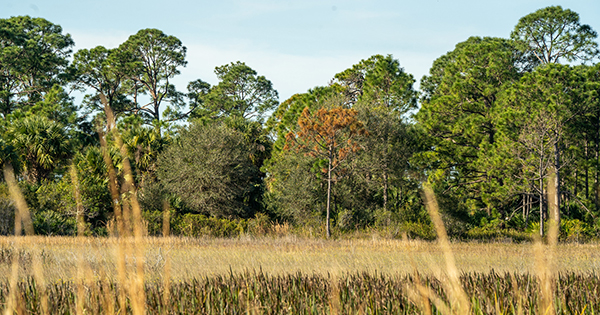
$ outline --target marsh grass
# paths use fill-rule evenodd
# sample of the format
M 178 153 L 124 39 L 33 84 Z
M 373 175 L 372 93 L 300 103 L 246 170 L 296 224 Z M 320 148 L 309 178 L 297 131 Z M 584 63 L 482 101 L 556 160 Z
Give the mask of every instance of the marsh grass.
M 320 314 L 327 313 L 350 314 L 428 314 L 427 306 L 434 315 L 452 312 L 452 300 L 448 292 L 448 278 L 443 274 L 446 262 L 436 243 L 410 240 L 330 240 L 283 238 L 200 239 L 169 237 L 165 238 L 145 238 L 144 305 L 146 314 L 235 314 Z M 8 276 L 14 256 L 19 262 L 17 292 L 24 310 L 40 303 L 26 302 L 40 297 L 32 268 L 33 243 L 43 250 L 39 254 L 48 293 L 50 314 L 77 314 L 77 300 L 85 301 L 82 306 L 86 314 L 133 314 L 128 278 L 120 279 L 117 270 L 118 258 L 113 250 L 120 242 L 131 247 L 135 244 L 133 238 L 120 241 L 115 238 L 32 237 L 22 237 L 19 251 L 14 247 L 16 236 L 0 239 L 0 302 L 4 303 L 10 282 Z M 472 314 L 539 314 L 543 289 L 538 277 L 536 257 L 546 257 L 548 248 L 542 244 L 537 250 L 532 245 L 499 243 L 449 243 L 459 274 L 459 282 L 469 300 Z M 600 306 L 600 280 L 596 263 L 600 260 L 599 245 L 558 244 L 555 260 L 555 278 L 550 301 L 558 314 L 576 314 L 597 312 Z M 82 257 L 89 273 L 82 282 L 83 290 L 78 292 L 78 272 L 83 268 L 77 257 Z M 409 288 L 418 282 L 422 287 L 417 302 Z M 134 271 L 136 262 L 127 258 L 125 269 Z M 536 256 L 535 250 L 543 253 Z

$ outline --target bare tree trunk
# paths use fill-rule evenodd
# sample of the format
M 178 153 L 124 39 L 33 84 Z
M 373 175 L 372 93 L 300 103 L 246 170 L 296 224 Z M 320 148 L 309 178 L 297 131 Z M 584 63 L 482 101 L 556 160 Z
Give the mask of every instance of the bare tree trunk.
M 527 194 L 525 193 L 523 193 L 522 200 L 522 215 L 524 220 L 525 220 L 526 214 L 526 208 L 527 202 L 526 198 Z
M 388 175 L 387 170 L 384 170 L 383 177 L 384 181 L 383 194 L 383 207 L 385 211 L 387 211 L 388 199 Z
M 539 185 L 540 193 L 539 203 L 540 219 L 540 236 L 543 237 L 544 233 L 544 208 L 543 199 L 544 194 L 543 185 L 543 179 L 540 173 Z
M 600 172 L 600 171 L 598 168 L 599 165 L 600 167 L 600 163 L 598 163 L 598 143 L 596 143 L 596 175 L 594 178 L 594 206 L 596 207 L 596 211 L 598 211 L 598 172 Z
M 576 166 L 575 171 L 575 177 L 574 190 L 574 195 L 577 196 L 578 194 L 578 189 L 579 171 L 579 167 Z
M 330 211 L 331 191 L 331 168 L 332 160 L 330 156 L 328 163 L 328 168 L 327 189 L 327 194 L 326 215 L 326 237 L 329 239 L 331 235 L 330 228 Z
M 531 206 L 531 196 L 528 192 L 525 197 L 526 197 L 526 202 L 525 209 L 526 207 L 525 214 L 525 228 L 527 228 L 528 224 L 529 217 Z
M 600 164 L 598 160 L 598 142 L 600 142 L 600 113 L 597 113 L 596 120 L 596 154 L 596 175 L 594 179 L 594 205 L 597 212 L 598 210 L 598 172 L 600 172 L 598 168 Z
M 560 175 L 560 146 L 558 142 L 555 145 L 555 150 L 554 181 L 555 192 L 554 201 L 553 201 L 556 207 L 556 213 L 554 219 L 560 228 L 560 218 L 561 198 Z
M 585 147 L 585 158 L 586 162 L 585 167 L 585 196 L 586 200 L 589 199 L 589 168 L 588 164 L 589 156 L 588 147 L 589 145 L 587 140 L 586 138 Z

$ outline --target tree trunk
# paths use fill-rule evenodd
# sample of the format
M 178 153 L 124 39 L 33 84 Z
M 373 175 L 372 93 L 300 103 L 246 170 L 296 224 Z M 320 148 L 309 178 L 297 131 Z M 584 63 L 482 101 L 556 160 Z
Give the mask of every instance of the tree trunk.
M 594 178 L 594 205 L 597 212 L 598 210 L 598 172 L 600 172 L 600 171 L 598 168 L 599 165 L 600 167 L 600 164 L 598 160 L 598 143 L 596 143 L 596 175 Z
M 331 235 L 330 228 L 330 211 L 331 191 L 331 173 L 332 159 L 330 156 L 328 163 L 328 167 L 327 188 L 327 193 L 326 214 L 326 237 L 329 239 Z
M 388 198 L 388 175 L 387 170 L 384 170 L 383 177 L 384 181 L 383 192 L 383 207 L 386 212 L 387 212 Z
M 556 207 L 556 213 L 553 215 L 559 228 L 560 226 L 560 214 L 561 198 L 560 175 L 560 147 L 559 143 L 555 143 L 555 161 L 554 170 L 555 174 L 554 179 L 554 186 L 555 190 L 554 203 Z
M 526 207 L 527 203 L 526 196 L 527 196 L 525 192 L 522 197 L 522 216 L 525 221 L 526 213 Z
M 540 219 L 540 236 L 543 237 L 544 233 L 544 208 L 543 199 L 544 194 L 543 185 L 543 179 L 540 173 L 539 185 L 540 193 L 539 203 Z
M 528 225 L 529 215 L 531 207 L 531 196 L 528 192 L 525 196 L 526 198 L 526 202 L 525 209 L 526 207 L 525 214 L 525 227 L 526 229 Z
M 586 139 L 585 148 L 585 161 L 586 159 L 585 168 L 585 197 L 587 201 L 589 198 L 589 171 L 588 162 L 589 158 L 588 147 L 589 145 L 587 140 Z
M 594 179 L 594 205 L 597 212 L 598 210 L 598 172 L 600 172 L 598 168 L 600 164 L 598 160 L 598 142 L 600 142 L 600 113 L 597 113 L 596 120 L 596 171 L 596 175 Z

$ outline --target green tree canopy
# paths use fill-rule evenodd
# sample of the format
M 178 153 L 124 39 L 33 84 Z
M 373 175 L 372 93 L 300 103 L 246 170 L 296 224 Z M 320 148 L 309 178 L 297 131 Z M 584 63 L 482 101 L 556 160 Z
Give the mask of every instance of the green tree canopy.
M 223 124 L 216 123 L 205 126 L 198 124 L 192 124 L 189 128 L 182 131 L 180 138 L 160 155 L 158 162 L 158 178 L 167 191 L 182 198 L 187 205 L 196 212 L 219 217 L 248 217 L 253 214 L 253 210 L 248 203 L 250 196 L 256 185 L 261 184 L 255 180 L 260 179 L 258 167 L 252 163 L 250 155 L 256 148 L 250 147 L 241 133 Z
M 65 72 L 71 52 L 71 48 L 74 44 L 69 34 L 63 34 L 61 27 L 41 18 L 32 18 L 28 16 L 20 16 L 7 19 L 0 19 L 0 116 L 5 119 L 7 115 L 19 108 L 23 108 L 34 104 L 43 99 L 42 95 L 56 84 L 63 82 Z
M 257 72 L 242 62 L 237 61 L 215 68 L 215 73 L 220 81 L 217 85 L 212 87 L 208 93 L 204 96 L 204 101 L 195 112 L 194 116 L 206 119 L 215 119 L 221 117 L 239 116 L 245 119 L 255 119 L 258 121 L 263 121 L 267 113 L 275 108 L 278 104 L 278 93 L 273 87 L 272 83 L 264 76 L 259 76 Z M 206 85 L 199 84 L 201 92 Z
M 126 65 L 127 60 L 124 53 L 117 49 L 108 49 L 102 46 L 98 46 L 91 49 L 81 49 L 75 53 L 71 69 L 74 74 L 74 80 L 75 86 L 83 90 L 88 89 L 92 89 L 95 93 L 86 96 L 86 102 L 92 111 L 99 111 L 103 112 L 107 106 L 118 114 L 129 111 L 133 105 L 130 100 L 126 98 L 127 92 L 123 86 L 126 77 L 123 69 Z
M 522 74 L 520 67 L 523 57 L 515 47 L 512 41 L 503 39 L 471 37 L 467 41 L 457 44 L 454 50 L 436 60 L 430 71 L 430 75 L 423 78 L 421 84 L 423 92 L 421 109 L 415 118 L 432 138 L 432 149 L 420 155 L 435 171 L 432 175 L 447 189 L 461 196 L 474 209 L 490 208 L 497 200 L 505 198 L 503 176 L 492 171 L 504 167 L 491 158 L 496 145 L 498 128 L 497 115 L 503 110 L 499 105 L 498 100 L 503 90 L 518 80 Z
M 21 162 L 21 167 L 27 180 L 33 182 L 38 182 L 43 179 L 48 179 L 54 170 L 64 164 L 67 158 L 71 156 L 72 152 L 72 148 L 69 139 L 63 126 L 42 116 L 29 116 L 18 119 L 10 124 L 9 128 L 10 140 Z
M 129 37 L 127 41 L 120 45 L 119 50 L 129 58 L 122 70 L 130 81 L 130 92 L 133 96 L 133 112 L 139 114 L 149 123 L 153 121 L 157 123 L 161 121 L 162 110 L 161 106 L 164 101 L 172 103 L 167 107 L 171 113 L 179 112 L 178 106 L 180 104 L 172 99 L 179 96 L 170 80 L 180 73 L 180 68 L 187 66 L 186 55 L 187 49 L 177 37 L 168 35 L 157 29 L 143 29 Z M 147 94 L 150 98 L 150 102 L 144 103 L 142 94 Z M 182 117 L 176 115 L 171 119 L 181 119 Z
M 521 18 L 511 34 L 511 38 L 519 42 L 522 49 L 533 54 L 538 61 L 543 64 L 553 63 L 557 63 L 562 59 L 569 61 L 583 60 L 584 61 L 590 60 L 598 55 L 598 44 L 594 41 L 598 34 L 588 25 L 580 23 L 578 14 L 568 9 L 564 9 L 560 6 L 551 6 L 539 10 L 526 16 Z

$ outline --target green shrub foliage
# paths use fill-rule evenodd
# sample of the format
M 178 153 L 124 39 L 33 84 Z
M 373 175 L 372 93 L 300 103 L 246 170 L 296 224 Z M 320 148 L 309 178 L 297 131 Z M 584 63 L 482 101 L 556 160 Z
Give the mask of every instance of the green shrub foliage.
M 241 133 L 222 124 L 215 123 L 205 126 L 198 124 L 193 124 L 187 129 L 182 131 L 180 138 L 159 157 L 158 164 L 158 178 L 168 192 L 181 197 L 189 208 L 195 213 L 219 217 L 227 216 L 248 217 L 252 215 L 253 210 L 249 206 L 248 202 L 256 185 L 260 185 L 260 172 L 257 166 L 253 164 L 249 154 L 252 150 Z

